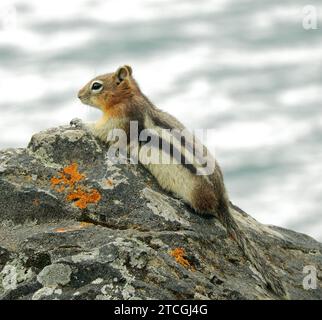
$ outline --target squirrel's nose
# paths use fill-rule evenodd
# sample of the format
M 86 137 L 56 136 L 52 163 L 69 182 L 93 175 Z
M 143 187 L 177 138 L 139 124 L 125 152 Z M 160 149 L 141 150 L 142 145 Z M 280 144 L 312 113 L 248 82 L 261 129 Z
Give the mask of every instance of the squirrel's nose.
M 79 100 L 80 99 L 82 98 L 82 94 L 81 91 L 79 91 L 77 97 L 78 95 Z

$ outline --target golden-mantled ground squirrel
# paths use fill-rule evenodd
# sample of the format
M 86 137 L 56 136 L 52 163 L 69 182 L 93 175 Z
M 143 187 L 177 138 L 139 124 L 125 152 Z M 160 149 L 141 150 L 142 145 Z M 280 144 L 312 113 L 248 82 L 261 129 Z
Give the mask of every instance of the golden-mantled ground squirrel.
M 282 284 L 274 270 L 262 256 L 253 244 L 239 227 L 232 215 L 229 199 L 226 191 L 221 170 L 215 159 L 211 157 L 204 146 L 194 136 L 179 138 L 174 132 L 186 129 L 176 118 L 156 108 L 142 92 L 132 75 L 132 68 L 126 65 L 121 67 L 115 72 L 98 76 L 85 85 L 78 93 L 78 97 L 83 103 L 100 109 L 103 113 L 102 118 L 90 128 L 101 141 L 108 142 L 112 129 L 122 129 L 130 137 L 130 124 L 136 121 L 139 134 L 145 130 L 149 130 L 158 136 L 156 149 L 160 150 L 160 155 L 166 153 L 172 160 L 176 160 L 175 154 L 181 156 L 181 161 L 175 161 L 169 164 L 148 162 L 145 156 L 140 154 L 139 160 L 152 174 L 163 189 L 171 192 L 188 204 L 198 213 L 203 213 L 215 215 L 225 227 L 229 235 L 233 237 L 243 251 L 245 255 L 261 274 L 267 286 L 279 296 L 285 296 L 285 291 Z M 190 156 L 195 153 L 201 155 L 207 154 L 207 166 L 214 169 L 205 174 L 201 174 L 206 165 Z M 145 144 L 141 143 L 138 148 L 143 148 Z M 166 144 L 170 148 L 163 148 Z M 165 130 L 167 134 L 163 135 Z

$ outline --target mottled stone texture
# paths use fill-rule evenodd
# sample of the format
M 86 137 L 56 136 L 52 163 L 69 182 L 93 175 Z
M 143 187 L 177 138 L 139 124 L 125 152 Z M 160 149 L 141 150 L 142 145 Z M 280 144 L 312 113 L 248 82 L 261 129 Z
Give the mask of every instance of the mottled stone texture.
M 246 259 L 234 241 L 228 237 L 224 228 L 214 218 L 197 216 L 186 205 L 160 190 L 154 179 L 142 167 L 135 165 L 112 165 L 106 157 L 106 147 L 80 127 L 63 126 L 35 134 L 26 149 L 8 149 L 0 152 L 0 299 L 278 299 L 262 284 L 261 277 Z M 321 277 L 322 255 L 322 245 L 308 236 L 280 228 L 261 224 L 236 207 L 234 215 L 246 232 L 256 243 L 281 277 L 291 299 L 322 299 Z M 303 290 L 303 267 L 309 265 L 317 268 L 317 289 Z M 66 182 L 54 186 L 52 178 L 60 179 L 64 175 Z M 89 196 L 94 189 L 100 198 L 89 202 Z M 184 256 L 178 257 L 173 252 L 184 252 Z M 74 173 L 68 174 L 73 163 Z M 78 181 L 75 172 L 81 176 Z

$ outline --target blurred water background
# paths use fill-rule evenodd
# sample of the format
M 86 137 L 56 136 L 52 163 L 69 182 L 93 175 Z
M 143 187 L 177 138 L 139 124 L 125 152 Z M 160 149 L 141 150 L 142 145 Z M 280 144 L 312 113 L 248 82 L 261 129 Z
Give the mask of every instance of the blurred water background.
M 98 111 L 80 104 L 76 97 L 77 90 L 94 75 L 116 70 L 119 65 L 130 64 L 142 89 L 156 105 L 178 117 L 189 128 L 213 128 L 206 142 L 219 160 L 225 174 L 226 182 L 232 200 L 247 212 L 263 223 L 279 225 L 303 232 L 322 241 L 322 97 L 321 93 L 322 75 L 322 1 L 282 0 L 198 0 L 174 1 L 166 0 L 112 1 L 100 0 L 54 1 L 32 0 L 0 0 L 0 148 L 26 146 L 32 134 L 46 128 L 68 123 L 71 118 L 79 117 L 87 121 L 95 120 L 99 115 Z M 318 29 L 305 31 L 302 24 L 306 5 L 314 5 L 319 16 Z

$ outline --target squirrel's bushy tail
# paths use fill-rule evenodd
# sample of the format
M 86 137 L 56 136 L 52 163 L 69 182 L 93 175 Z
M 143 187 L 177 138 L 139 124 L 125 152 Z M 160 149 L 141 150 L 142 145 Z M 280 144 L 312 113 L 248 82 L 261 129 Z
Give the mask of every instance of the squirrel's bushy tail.
M 281 281 L 271 265 L 269 265 L 268 262 L 252 242 L 241 229 L 236 222 L 232 215 L 231 210 L 229 207 L 228 202 L 224 201 L 216 213 L 217 217 L 224 226 L 230 236 L 232 236 L 244 253 L 245 255 L 257 270 L 262 276 L 266 283 L 267 287 L 277 295 L 281 297 L 285 296 L 286 292 L 284 287 Z

